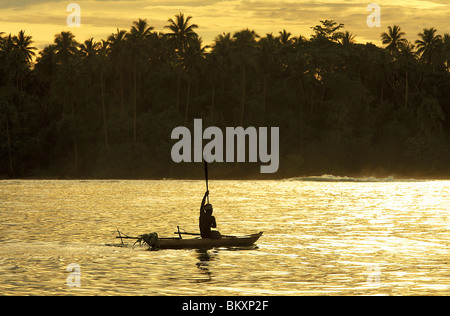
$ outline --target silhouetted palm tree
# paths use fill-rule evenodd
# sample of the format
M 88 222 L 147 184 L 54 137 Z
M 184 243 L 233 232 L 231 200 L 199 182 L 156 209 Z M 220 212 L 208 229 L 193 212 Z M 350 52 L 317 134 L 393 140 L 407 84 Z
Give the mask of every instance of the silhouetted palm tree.
M 80 55 L 85 61 L 89 61 L 93 59 L 97 54 L 97 51 L 100 43 L 94 41 L 93 38 L 89 38 L 89 39 L 84 41 L 84 43 L 79 45 L 79 49 Z M 93 65 L 89 65 L 90 68 Z
M 231 33 L 223 33 L 217 36 L 216 36 L 212 45 L 212 51 L 211 53 L 215 55 L 217 60 L 217 64 L 221 71 L 219 71 L 217 75 L 219 76 L 220 82 L 220 97 L 223 102 L 225 91 L 225 82 L 228 78 L 231 72 L 232 62 L 232 38 Z
M 17 71 L 20 66 L 20 59 L 18 58 L 16 53 L 14 39 L 11 33 L 0 41 L 0 58 L 3 60 L 1 65 L 4 69 L 5 75 L 5 83 L 13 85 L 14 80 L 16 83 L 17 75 Z
M 292 42 L 291 33 L 286 31 L 287 30 L 283 29 L 284 30 L 279 32 L 280 36 L 278 37 L 279 41 L 284 45 L 293 43 Z
M 223 66 L 221 62 L 220 57 L 215 51 L 213 51 L 205 56 L 205 61 L 206 61 L 204 70 L 206 78 L 207 78 L 211 85 L 211 105 L 209 114 L 212 122 L 214 118 L 215 105 L 216 101 L 216 87 L 219 81 L 218 80 L 221 76 L 221 71 L 223 71 Z
M 247 70 L 250 66 L 254 66 L 254 55 L 256 47 L 256 40 L 260 36 L 253 30 L 245 29 L 235 33 L 233 36 L 234 41 L 233 41 L 235 49 L 234 52 L 234 56 L 236 60 L 240 65 L 241 79 L 241 105 L 240 122 L 240 126 L 243 126 L 244 116 L 245 111 L 246 89 L 246 74 Z
M 270 78 L 271 74 L 275 72 L 276 65 L 279 59 L 280 49 L 279 45 L 289 45 L 293 42 L 289 38 L 291 33 L 284 33 L 280 32 L 281 37 L 279 38 L 280 42 L 269 34 L 265 37 L 261 38 L 258 42 L 258 48 L 256 56 L 257 61 L 258 65 L 258 69 L 261 74 L 262 80 L 262 110 L 264 114 L 266 111 L 266 105 L 267 85 Z
M 110 50 L 110 55 L 115 71 L 119 76 L 120 103 L 121 107 L 121 114 L 123 118 L 124 112 L 124 99 L 123 82 L 124 70 L 125 72 L 124 66 L 126 63 L 126 44 L 127 46 L 126 38 L 127 34 L 125 30 L 120 30 L 118 28 L 116 33 L 112 33 L 107 39 L 109 44 Z
M 49 87 L 48 92 L 48 98 L 52 93 L 51 85 L 54 84 L 54 80 L 52 80 L 55 73 L 56 73 L 57 67 L 55 60 L 55 56 L 56 52 L 55 45 L 51 45 L 47 46 L 39 52 L 39 56 L 36 58 L 36 62 L 34 68 L 35 73 L 41 80 L 41 84 L 44 86 Z
M 86 90 L 95 90 L 92 80 L 99 81 L 100 87 L 100 101 L 102 109 L 103 127 L 104 136 L 105 142 L 105 146 L 106 150 L 109 150 L 108 132 L 107 128 L 106 115 L 105 103 L 104 78 L 104 70 L 106 62 L 105 60 L 108 48 L 108 43 L 105 41 L 97 42 L 90 38 L 80 45 L 79 53 L 82 60 L 82 63 L 89 74 L 93 74 L 85 78 L 89 80 L 87 85 Z
M 175 20 L 171 19 L 173 18 L 168 19 L 169 25 L 164 27 L 168 29 L 172 32 L 166 34 L 169 38 L 173 48 L 179 53 L 182 59 L 189 45 L 194 43 L 198 35 L 193 29 L 199 28 L 197 24 L 189 24 L 189 22 L 192 18 L 192 16 L 184 17 L 184 14 L 180 12 L 178 15 L 175 15 Z
M 87 104 L 93 99 L 93 95 L 97 95 L 96 90 L 96 84 L 98 81 L 98 72 L 97 74 L 98 66 L 97 54 L 99 47 L 100 43 L 93 40 L 93 38 L 89 38 L 79 45 L 79 71 L 78 75 L 83 78 L 80 89 L 84 90 L 85 93 L 81 94 L 83 99 L 82 103 Z
M 72 133 L 74 156 L 74 168 L 76 174 L 78 171 L 78 148 L 76 120 L 76 116 L 74 104 L 74 98 L 75 98 L 73 86 L 76 79 L 75 76 L 75 63 L 74 58 L 78 51 L 78 44 L 75 39 L 75 35 L 68 31 L 64 31 L 59 34 L 56 34 L 54 40 L 54 58 L 58 66 L 57 77 L 57 85 L 54 87 L 57 95 L 61 98 L 64 106 L 64 108 L 70 108 L 73 127 L 71 133 Z
M 13 101 L 13 90 L 11 87 L 13 79 L 17 76 L 17 72 L 14 68 L 14 64 L 21 62 L 16 57 L 14 53 L 16 47 L 13 38 L 11 34 L 3 39 L 2 35 L 5 32 L 0 32 L 0 123 L 5 129 L 1 131 L 2 135 L 6 135 L 6 150 L 8 158 L 8 167 L 7 174 L 11 177 L 15 176 L 15 171 L 14 167 L 11 140 L 11 131 L 10 122 L 17 118 L 17 111 Z M 4 74 L 5 78 L 2 78 Z
M 146 42 L 152 31 L 154 27 L 149 26 L 146 19 L 138 19 L 138 21 L 134 21 L 132 27 L 128 36 L 128 40 L 130 44 L 131 54 L 131 62 L 133 66 L 133 142 L 135 145 L 137 138 L 136 132 L 137 124 L 137 77 L 138 67 L 140 63 L 145 62 Z
M 404 69 L 405 73 L 405 102 L 404 104 L 406 108 L 408 107 L 409 97 L 409 76 L 408 78 L 409 69 L 413 66 L 416 61 L 416 52 L 414 51 L 415 47 L 414 45 L 409 42 L 405 43 L 407 44 L 402 45 L 399 55 L 399 61 L 402 68 Z
M 385 32 L 381 34 L 382 43 L 386 45 L 386 49 L 392 53 L 398 53 L 401 47 L 407 43 L 407 41 L 404 37 L 406 33 L 402 32 L 400 27 L 396 25 L 392 26 L 394 27 L 389 26 L 388 29 L 388 33 Z
M 105 72 L 108 47 L 108 42 L 103 40 L 98 44 L 98 48 L 96 54 L 97 63 L 98 71 L 100 75 L 100 83 L 101 103 L 102 107 L 103 129 L 104 133 L 105 147 L 108 152 L 109 148 L 109 143 L 107 123 L 106 113 L 105 100 L 104 72 Z
M 189 107 L 190 96 L 191 76 L 194 74 L 199 72 L 199 69 L 204 58 L 205 51 L 205 47 L 202 47 L 202 39 L 198 37 L 195 41 L 193 41 L 187 46 L 187 50 L 185 52 L 185 57 L 183 62 L 184 66 L 184 70 L 187 75 L 188 80 L 187 87 L 187 92 L 185 112 L 184 123 L 186 127 Z
M 353 44 L 356 42 L 355 39 L 356 35 L 353 34 L 348 31 L 344 32 L 346 33 L 341 33 L 340 38 L 339 36 L 339 41 L 342 45 L 346 46 L 347 45 Z
M 14 83 L 18 91 L 22 90 L 22 84 L 25 77 L 30 70 L 31 63 L 35 53 L 36 48 L 31 46 L 33 42 L 31 36 L 25 36 L 25 31 L 21 30 L 16 37 L 11 34 L 4 38 L 0 36 L 0 55 L 3 59 L 6 81 L 12 84 Z
M 54 43 L 55 45 L 55 52 L 56 52 L 55 56 L 57 63 L 68 63 L 69 59 L 74 56 L 77 52 L 78 43 L 75 39 L 75 35 L 69 31 L 64 31 L 59 34 L 55 35 Z
M 217 54 L 220 58 L 222 60 L 222 64 L 228 65 L 228 67 L 231 63 L 232 55 L 232 45 L 233 45 L 231 33 L 224 33 L 215 37 L 212 47 L 213 52 Z
M 424 29 L 422 33 L 418 33 L 421 39 L 415 41 L 418 49 L 417 51 L 419 55 L 420 54 L 422 59 L 431 64 L 433 60 L 434 54 L 437 50 L 438 46 L 442 43 L 442 35 L 436 35 L 437 30 L 434 28 L 430 28 L 428 29 Z
M 26 31 L 22 30 L 18 33 L 18 35 L 14 37 L 16 48 L 21 56 L 27 63 L 31 62 L 33 57 L 37 54 L 33 51 L 37 49 L 36 47 L 32 47 L 31 44 L 33 43 L 32 38 L 32 36 L 25 36 L 25 32 Z
M 171 24 L 164 26 L 172 32 L 165 34 L 169 38 L 169 42 L 172 48 L 178 56 L 178 69 L 179 67 L 177 85 L 176 106 L 177 111 L 179 108 L 180 92 L 181 78 L 183 66 L 183 61 L 186 56 L 187 48 L 188 50 L 189 45 L 194 44 L 196 39 L 198 38 L 198 34 L 194 31 L 199 25 L 189 23 L 193 16 L 184 17 L 184 14 L 180 12 L 179 14 L 175 16 L 175 21 L 171 18 L 167 21 Z
M 292 41 L 294 46 L 298 47 L 299 46 L 309 41 L 307 39 L 305 36 L 300 35 L 297 37 L 293 37 Z
M 111 33 L 111 35 L 109 35 L 107 39 L 112 50 L 112 52 L 117 49 L 118 50 L 123 48 L 126 42 L 126 40 L 127 32 L 124 30 L 120 30 L 118 28 L 116 33 Z

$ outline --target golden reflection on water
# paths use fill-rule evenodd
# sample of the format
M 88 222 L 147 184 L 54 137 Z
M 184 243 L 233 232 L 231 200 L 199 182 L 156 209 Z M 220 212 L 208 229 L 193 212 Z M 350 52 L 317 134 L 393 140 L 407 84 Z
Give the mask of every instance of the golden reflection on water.
M 304 181 L 292 179 L 279 181 L 210 181 L 211 201 L 222 234 L 244 234 L 265 231 L 256 246 L 246 249 L 170 250 L 150 252 L 138 247 L 114 247 L 117 228 L 131 236 L 155 231 L 161 236 L 172 236 L 178 225 L 190 232 L 198 231 L 198 210 L 205 188 L 204 181 L 75 181 L 26 180 L 0 181 L 0 295 L 248 295 L 450 295 L 450 289 L 450 205 L 450 181 L 370 181 L 366 182 Z M 65 282 L 70 273 L 66 269 L 71 262 L 81 267 L 81 286 L 69 288 Z

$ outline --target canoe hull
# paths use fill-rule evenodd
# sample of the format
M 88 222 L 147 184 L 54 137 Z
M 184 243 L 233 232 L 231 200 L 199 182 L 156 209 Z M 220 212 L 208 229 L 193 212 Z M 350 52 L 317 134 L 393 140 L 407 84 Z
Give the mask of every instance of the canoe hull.
M 261 236 L 264 232 L 260 232 L 260 233 L 242 236 L 224 237 L 220 239 L 196 238 L 189 238 L 185 239 L 179 238 L 159 239 L 160 249 L 208 249 L 218 247 L 247 247 L 253 245 Z

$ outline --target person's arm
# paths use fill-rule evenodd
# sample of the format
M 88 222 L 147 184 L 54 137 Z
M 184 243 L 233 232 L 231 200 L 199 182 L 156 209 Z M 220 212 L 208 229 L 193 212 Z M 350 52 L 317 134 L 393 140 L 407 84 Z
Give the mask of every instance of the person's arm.
M 204 213 L 204 208 L 207 196 L 209 195 L 209 191 L 210 190 L 206 191 L 204 197 L 203 197 L 200 209 L 200 213 L 201 215 L 203 211 Z
M 212 228 L 216 228 L 216 221 L 214 216 L 210 216 L 212 217 L 211 222 L 211 226 Z

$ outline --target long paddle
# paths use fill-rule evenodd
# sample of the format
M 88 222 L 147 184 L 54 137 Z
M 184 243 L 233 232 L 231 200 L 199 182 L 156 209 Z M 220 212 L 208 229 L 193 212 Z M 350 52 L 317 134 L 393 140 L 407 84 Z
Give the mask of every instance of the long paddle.
M 208 169 L 206 160 L 204 160 L 204 167 L 205 173 L 206 185 L 206 189 L 208 192 Z M 209 203 L 209 195 L 208 193 L 207 199 L 208 205 Z

